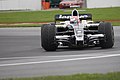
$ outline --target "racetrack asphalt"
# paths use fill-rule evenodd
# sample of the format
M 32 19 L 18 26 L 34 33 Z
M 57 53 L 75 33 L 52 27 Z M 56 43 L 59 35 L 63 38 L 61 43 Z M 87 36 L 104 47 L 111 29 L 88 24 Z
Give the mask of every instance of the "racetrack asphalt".
M 43 49 L 41 47 L 40 30 L 41 32 L 40 28 L 0 28 L 0 78 L 22 77 L 32 77 L 39 76 L 58 75 L 65 75 L 81 73 L 104 73 L 111 72 L 120 71 L 120 26 L 116 26 L 114 27 L 115 35 L 115 44 L 113 48 L 109 49 L 102 49 L 99 47 L 94 47 L 86 48 L 82 50 L 78 50 L 65 48 L 60 48 L 56 50 L 58 51 L 52 52 L 47 52 Z

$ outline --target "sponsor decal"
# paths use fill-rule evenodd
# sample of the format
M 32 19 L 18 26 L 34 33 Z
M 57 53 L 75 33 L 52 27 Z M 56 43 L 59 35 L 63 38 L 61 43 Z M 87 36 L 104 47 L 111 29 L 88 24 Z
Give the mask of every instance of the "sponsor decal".
M 73 16 L 69 16 L 59 15 L 59 19 L 69 19 Z M 87 18 L 89 16 L 87 15 L 80 15 L 79 18 Z
M 87 15 L 83 15 L 79 16 L 79 18 L 87 18 L 89 16 Z
M 73 16 L 67 16 L 59 15 L 59 18 L 62 19 L 69 19 Z

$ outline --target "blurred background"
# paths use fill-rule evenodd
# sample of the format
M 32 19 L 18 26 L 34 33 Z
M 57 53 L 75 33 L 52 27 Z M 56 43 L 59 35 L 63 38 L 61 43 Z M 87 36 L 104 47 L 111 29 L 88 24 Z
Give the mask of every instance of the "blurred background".
M 39 10 L 54 9 L 54 8 L 63 9 L 76 7 L 85 8 L 95 8 L 110 7 L 116 7 L 120 6 L 120 0 L 0 0 L 0 10 Z

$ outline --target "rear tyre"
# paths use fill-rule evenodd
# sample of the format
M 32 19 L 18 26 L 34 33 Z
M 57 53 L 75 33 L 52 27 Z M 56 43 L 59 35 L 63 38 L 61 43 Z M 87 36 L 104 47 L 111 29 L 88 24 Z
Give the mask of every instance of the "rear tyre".
M 100 47 L 103 48 L 112 48 L 114 44 L 114 34 L 113 25 L 112 27 L 111 23 L 107 22 L 104 22 L 100 23 L 100 24 L 98 28 L 98 32 L 101 34 L 104 34 L 105 36 L 106 37 L 102 40 L 100 40 Z
M 41 29 L 41 43 L 43 48 L 47 51 L 55 51 L 57 48 L 57 44 L 55 36 L 56 36 L 56 30 L 55 25 L 46 24 L 42 26 Z

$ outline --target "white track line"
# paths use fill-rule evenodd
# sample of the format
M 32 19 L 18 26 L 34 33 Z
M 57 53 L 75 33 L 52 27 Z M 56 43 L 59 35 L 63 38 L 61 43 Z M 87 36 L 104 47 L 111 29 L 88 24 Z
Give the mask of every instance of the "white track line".
M 12 57 L 4 58 L 0 58 L 0 60 L 6 60 L 19 59 L 31 59 L 35 58 L 48 57 L 52 57 L 50 58 L 55 57 L 78 57 L 89 56 L 93 56 L 94 55 L 95 57 L 95 54 L 86 54 L 84 55 L 66 55 L 54 56 L 39 56 L 27 57 Z M 97 56 L 97 55 L 96 54 L 96 56 Z
M 65 59 L 57 60 L 43 61 L 32 62 L 18 63 L 4 64 L 0 64 L 0 67 L 15 66 L 24 65 L 36 64 L 49 63 L 62 62 L 71 61 L 82 60 L 95 59 L 104 58 L 113 57 L 120 56 L 120 54 L 112 54 L 114 55 L 109 55 L 99 56 L 91 57 L 77 58 Z
M 83 54 L 77 55 L 79 54 L 75 55 L 63 55 L 49 56 L 39 56 L 25 57 L 12 57 L 0 58 L 0 60 L 7 60 L 20 59 L 30 59 L 39 58 L 46 57 L 50 58 L 55 57 L 67 57 L 65 58 L 72 57 L 77 57 L 90 56 L 99 56 L 104 54 L 102 53 L 116 53 L 116 51 L 111 51 L 113 52 L 101 52 L 97 53 L 93 52 L 92 54 Z M 120 52 L 120 51 L 119 50 L 119 52 Z M 117 53 L 118 53 L 118 52 L 117 51 Z

